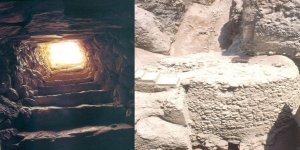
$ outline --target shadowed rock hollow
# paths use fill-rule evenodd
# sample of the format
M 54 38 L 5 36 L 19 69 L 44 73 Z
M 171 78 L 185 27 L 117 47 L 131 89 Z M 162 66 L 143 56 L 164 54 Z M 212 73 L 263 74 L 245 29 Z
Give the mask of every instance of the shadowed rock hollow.
M 47 149 L 52 150 L 81 149 L 96 149 L 101 148 L 114 150 L 118 149 L 129 150 L 133 148 L 133 82 L 134 65 L 133 58 L 133 1 L 111 1 L 107 0 L 95 1 L 88 0 L 83 2 L 77 0 L 33 1 L 14 1 L 0 2 L 0 129 L 0 137 L 2 149 L 9 150 L 34 150 Z M 64 47 L 63 42 L 75 42 L 78 48 L 71 44 L 71 48 Z M 78 49 L 78 54 L 73 51 L 68 50 Z

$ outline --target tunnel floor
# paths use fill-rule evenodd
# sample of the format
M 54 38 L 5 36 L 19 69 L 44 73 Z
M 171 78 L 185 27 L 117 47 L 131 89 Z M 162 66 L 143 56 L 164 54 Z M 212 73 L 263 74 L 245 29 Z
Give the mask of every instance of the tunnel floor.
M 19 127 L 16 128 L 20 131 L 16 137 L 4 143 L 4 149 L 25 150 L 81 150 L 85 149 L 94 150 L 101 148 L 108 150 L 114 150 L 119 149 L 126 150 L 131 148 L 133 144 L 133 127 L 127 123 L 125 113 L 126 110 L 121 106 L 115 106 L 112 99 L 111 91 L 101 90 L 101 86 L 89 78 L 80 78 L 82 79 L 64 80 L 54 80 L 45 82 L 44 86 L 38 88 L 38 94 L 34 98 L 35 102 L 30 104 L 35 106 L 25 108 L 31 110 L 30 119 L 22 120 L 22 124 L 18 123 Z

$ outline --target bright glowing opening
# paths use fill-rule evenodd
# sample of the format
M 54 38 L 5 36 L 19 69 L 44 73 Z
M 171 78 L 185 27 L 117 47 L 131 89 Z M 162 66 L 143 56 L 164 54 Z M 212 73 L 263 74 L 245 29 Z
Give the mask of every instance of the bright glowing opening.
M 79 65 L 84 63 L 84 56 L 81 49 L 77 43 L 76 42 L 68 41 L 69 42 L 65 42 L 55 43 L 51 44 L 49 48 L 49 54 L 50 62 L 52 67 L 66 66 L 71 65 Z

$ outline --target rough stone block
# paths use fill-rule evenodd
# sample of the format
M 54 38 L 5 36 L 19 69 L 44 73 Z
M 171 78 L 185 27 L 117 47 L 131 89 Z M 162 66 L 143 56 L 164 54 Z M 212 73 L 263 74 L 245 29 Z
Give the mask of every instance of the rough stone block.
M 170 121 L 170 122 L 185 126 L 187 125 L 189 118 L 189 116 L 187 106 L 185 103 L 185 96 L 186 96 L 185 92 L 183 88 L 178 88 L 180 89 L 175 89 L 171 91 L 166 92 L 165 96 L 168 96 L 166 100 L 164 101 L 163 102 L 163 109 L 164 113 L 163 118 L 166 120 Z
M 9 99 L 13 101 L 17 101 L 19 99 L 19 95 L 17 91 L 15 89 L 11 88 L 9 88 L 6 94 Z
M 150 117 L 139 121 L 136 125 L 135 147 L 135 149 L 139 150 L 160 149 L 176 149 L 191 150 L 191 144 L 189 138 L 188 130 L 185 127 L 167 122 L 157 117 Z
M 163 104 L 162 104 L 165 99 L 166 98 L 164 93 L 163 92 L 155 93 L 149 93 L 137 92 L 136 90 L 135 95 L 135 118 L 136 122 L 139 120 L 152 116 L 156 116 L 160 117 L 164 115 L 164 113 L 162 107 Z

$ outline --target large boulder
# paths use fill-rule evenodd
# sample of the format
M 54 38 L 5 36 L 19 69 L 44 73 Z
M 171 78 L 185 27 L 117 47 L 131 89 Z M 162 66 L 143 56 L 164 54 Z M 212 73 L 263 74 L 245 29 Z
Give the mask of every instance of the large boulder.
M 189 118 L 188 117 L 188 112 L 187 107 L 184 101 L 185 96 L 185 92 L 183 88 L 177 88 L 179 89 L 174 89 L 166 91 L 161 92 L 151 93 L 135 92 L 135 100 L 136 98 L 135 106 L 136 110 L 135 115 L 136 122 L 144 118 L 146 118 L 152 116 L 156 116 L 164 119 L 165 120 L 175 124 L 180 124 L 178 125 L 186 126 Z
M 170 46 L 171 40 L 169 36 L 161 31 L 159 27 L 159 22 L 156 20 L 154 15 L 150 12 L 138 7 L 135 7 L 135 31 L 136 47 L 138 47 L 152 52 L 159 53 L 167 54 L 170 48 Z
M 187 3 L 186 0 L 138 0 L 137 2 L 139 5 L 139 7 L 144 9 L 153 13 L 161 23 L 160 29 L 170 35 L 174 35 L 177 31 L 178 25 L 180 24 L 182 17 L 185 12 Z M 140 10 L 135 10 L 138 11 Z
M 191 150 L 191 144 L 190 144 L 188 131 L 185 127 L 167 122 L 157 117 L 150 117 L 139 121 L 136 125 L 135 149 L 138 150 L 162 149 L 172 149 Z
M 135 119 L 137 123 L 138 121 L 151 116 L 156 116 L 160 117 L 163 116 L 164 113 L 162 107 L 163 98 L 163 94 L 161 93 L 145 93 L 135 91 Z
M 170 55 L 177 56 L 196 53 L 214 50 L 219 51 L 227 48 L 231 43 L 231 24 L 229 23 L 230 19 L 229 17 L 231 4 L 232 4 L 231 0 L 226 0 L 222 1 L 219 1 L 210 6 L 206 6 L 199 4 L 195 3 L 190 6 L 184 16 L 181 24 L 175 37 L 175 41 L 171 46 Z

